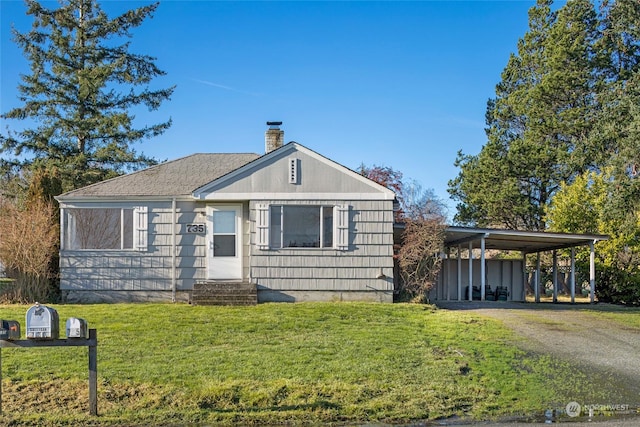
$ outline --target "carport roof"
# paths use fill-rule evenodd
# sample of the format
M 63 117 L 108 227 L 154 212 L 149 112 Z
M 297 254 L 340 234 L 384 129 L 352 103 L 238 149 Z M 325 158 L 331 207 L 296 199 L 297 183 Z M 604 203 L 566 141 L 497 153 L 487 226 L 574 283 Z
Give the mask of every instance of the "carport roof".
M 547 232 L 525 231 L 450 226 L 446 228 L 445 241 L 445 248 L 460 245 L 467 245 L 471 242 L 473 248 L 481 248 L 481 238 L 485 238 L 485 249 L 509 250 L 520 251 L 527 253 L 533 253 L 580 246 L 585 246 L 591 243 L 608 239 L 607 235 L 557 233 Z

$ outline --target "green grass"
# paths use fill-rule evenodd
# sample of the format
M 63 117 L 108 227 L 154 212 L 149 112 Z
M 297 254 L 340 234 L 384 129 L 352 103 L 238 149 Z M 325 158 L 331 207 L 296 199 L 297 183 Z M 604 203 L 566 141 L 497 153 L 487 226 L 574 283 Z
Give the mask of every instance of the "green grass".
M 582 312 L 599 318 L 608 320 L 633 329 L 640 329 L 640 309 L 632 307 L 627 307 L 605 304 L 600 304 L 591 309 L 588 309 Z
M 252 307 L 198 307 L 164 304 L 56 305 L 62 330 L 68 317 L 83 317 L 98 331 L 99 418 L 87 416 L 87 348 L 2 349 L 4 423 L 10 424 L 163 424 L 178 423 L 253 424 L 432 420 L 452 416 L 486 419 L 507 415 L 538 416 L 550 405 L 578 398 L 576 390 L 590 390 L 587 378 L 575 373 L 565 363 L 524 352 L 514 347 L 511 332 L 495 321 L 464 312 L 433 310 L 430 306 L 353 303 L 310 303 L 302 304 L 264 304 Z M 23 328 L 27 306 L 0 306 L 0 318 L 19 320 Z

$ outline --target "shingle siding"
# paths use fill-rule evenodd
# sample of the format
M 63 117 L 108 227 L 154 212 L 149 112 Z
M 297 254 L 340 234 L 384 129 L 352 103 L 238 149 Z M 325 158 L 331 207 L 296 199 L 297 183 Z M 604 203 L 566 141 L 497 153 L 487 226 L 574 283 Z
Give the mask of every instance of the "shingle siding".
M 350 245 L 348 251 L 341 251 L 334 249 L 279 249 L 260 250 L 255 245 L 251 245 L 251 278 L 262 288 L 281 291 L 302 291 L 306 290 L 331 291 L 345 290 L 350 291 L 393 290 L 393 255 L 392 250 L 393 236 L 392 221 L 384 221 L 392 216 L 393 201 L 355 201 L 333 200 L 293 202 L 284 200 L 274 200 L 271 204 L 277 205 L 296 204 L 319 205 L 332 205 L 347 204 L 351 206 L 350 213 L 349 236 Z M 255 241 L 255 211 L 256 203 L 251 203 L 252 241 Z M 384 279 L 377 278 L 381 268 L 388 277 Z
M 148 251 L 140 252 L 131 250 L 123 251 L 62 251 L 60 261 L 61 290 L 123 291 L 130 290 L 159 291 L 171 291 L 173 266 L 172 249 L 172 201 L 147 203 L 149 211 Z M 194 282 L 206 278 L 206 236 L 202 234 L 183 234 L 185 224 L 204 222 L 204 216 L 199 213 L 205 211 L 205 204 L 181 201 L 177 203 L 176 270 L 176 290 L 191 290 Z M 82 207 L 82 203 L 76 203 L 74 207 Z
M 163 298 L 172 291 L 173 283 L 177 292 L 191 290 L 195 282 L 207 278 L 207 235 L 186 233 L 186 224 L 206 223 L 207 205 L 242 204 L 242 278 L 256 283 L 265 300 L 366 299 L 391 301 L 393 283 L 393 193 L 348 169 L 329 160 L 295 143 L 291 143 L 261 158 L 253 154 L 199 154 L 190 156 L 64 194 L 58 198 L 62 209 L 89 207 L 147 207 L 147 251 L 126 250 L 76 251 L 62 250 L 60 260 L 61 290 L 71 292 L 80 291 L 111 292 L 114 300 L 136 291 L 139 296 L 131 299 L 144 300 L 159 295 Z M 257 204 L 349 206 L 348 238 L 343 251 L 343 241 L 334 236 L 334 242 L 341 248 L 260 250 L 256 245 L 256 208 Z M 289 158 L 298 158 L 298 180 L 293 184 L 288 181 Z M 175 238 L 174 233 L 172 199 L 177 200 Z M 343 219 L 344 208 L 336 208 L 336 216 Z

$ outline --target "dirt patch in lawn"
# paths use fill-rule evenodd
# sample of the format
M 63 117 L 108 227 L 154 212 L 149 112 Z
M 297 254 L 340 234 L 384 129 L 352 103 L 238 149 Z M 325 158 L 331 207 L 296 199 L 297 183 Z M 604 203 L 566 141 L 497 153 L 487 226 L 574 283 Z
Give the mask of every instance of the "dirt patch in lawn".
M 437 303 L 442 308 L 456 310 L 467 310 L 499 320 L 514 331 L 518 337 L 515 344 L 528 351 L 558 357 L 570 363 L 573 368 L 593 379 L 594 387 L 610 390 L 608 394 L 614 401 L 592 403 L 627 404 L 640 407 L 640 329 L 619 323 L 597 315 L 599 311 L 609 311 L 618 309 L 604 304 L 588 305 L 473 302 Z M 576 390 L 576 393 L 588 398 L 590 390 Z M 638 312 L 630 312 L 632 316 Z

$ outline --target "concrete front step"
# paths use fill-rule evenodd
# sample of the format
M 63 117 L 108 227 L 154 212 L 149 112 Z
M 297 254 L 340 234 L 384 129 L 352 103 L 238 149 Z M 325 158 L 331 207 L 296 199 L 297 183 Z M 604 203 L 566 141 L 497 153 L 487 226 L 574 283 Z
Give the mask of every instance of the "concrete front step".
M 192 304 L 197 305 L 253 305 L 257 304 L 257 288 L 255 284 L 244 282 L 222 282 L 205 281 L 194 284 L 192 296 Z

